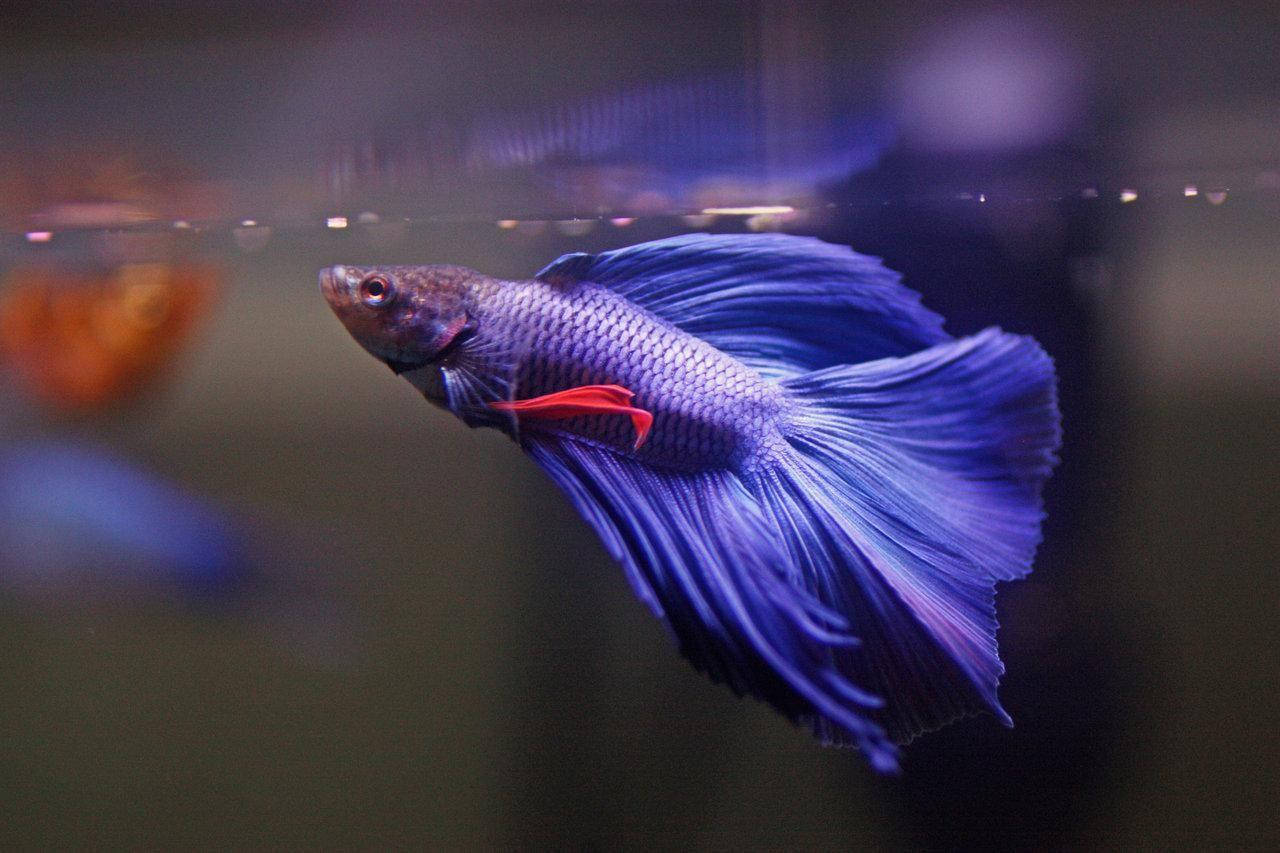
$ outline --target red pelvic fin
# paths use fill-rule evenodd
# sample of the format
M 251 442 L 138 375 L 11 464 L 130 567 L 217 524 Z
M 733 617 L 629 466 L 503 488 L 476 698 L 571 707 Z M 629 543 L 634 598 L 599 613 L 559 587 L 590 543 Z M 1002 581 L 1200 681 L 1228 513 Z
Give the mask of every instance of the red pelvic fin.
M 489 403 L 491 408 L 502 411 L 510 411 L 523 418 L 561 419 L 590 414 L 624 414 L 630 417 L 637 435 L 634 446 L 637 450 L 645 443 L 653 421 L 653 416 L 649 411 L 629 405 L 635 393 L 624 387 L 615 385 L 586 385 L 572 388 L 533 398 Z

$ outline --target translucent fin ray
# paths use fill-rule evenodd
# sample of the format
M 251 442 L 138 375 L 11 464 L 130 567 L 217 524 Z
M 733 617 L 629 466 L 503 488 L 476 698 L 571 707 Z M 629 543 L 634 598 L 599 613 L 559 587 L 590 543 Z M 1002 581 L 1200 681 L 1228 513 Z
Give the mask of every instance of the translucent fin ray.
M 838 628 L 842 618 L 784 578 L 787 562 L 779 541 L 754 500 L 734 474 L 724 470 L 693 473 L 656 470 L 602 448 L 526 433 L 523 444 L 535 460 L 552 476 L 622 564 L 637 594 L 671 627 L 682 653 L 699 669 L 739 692 L 762 698 L 794 721 L 811 724 L 819 718 L 832 741 L 858 744 L 879 771 L 891 771 L 897 768 L 896 748 L 868 714 L 882 702 L 835 668 L 836 652 L 856 645 L 857 640 Z
M 1020 577 L 1030 571 L 1042 516 L 1040 490 L 1054 463 L 1059 433 L 1052 363 L 1033 340 L 990 329 L 976 336 L 942 344 L 908 357 L 831 368 L 784 382 L 800 404 L 787 431 L 792 458 L 759 473 L 749 485 L 786 539 L 790 555 L 822 600 L 848 616 L 863 645 L 855 651 L 838 653 L 847 678 L 887 698 L 886 708 L 874 716 L 899 742 L 984 708 L 1009 723 L 995 693 L 1004 670 L 996 651 L 995 581 Z

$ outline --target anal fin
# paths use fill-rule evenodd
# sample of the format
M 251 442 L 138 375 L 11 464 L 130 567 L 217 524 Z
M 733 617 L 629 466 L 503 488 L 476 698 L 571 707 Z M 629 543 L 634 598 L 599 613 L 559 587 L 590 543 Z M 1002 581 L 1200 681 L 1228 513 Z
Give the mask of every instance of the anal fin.
M 682 653 L 699 669 L 739 693 L 762 698 L 793 721 L 810 725 L 827 741 L 859 745 L 878 770 L 892 773 L 897 767 L 897 751 L 872 717 L 883 703 L 838 670 L 836 653 L 857 644 L 843 618 L 787 578 L 784 545 L 744 483 L 724 468 L 691 473 L 658 469 L 608 449 L 557 436 L 525 434 L 521 445 L 555 481 L 620 562 L 637 593 L 670 626 Z

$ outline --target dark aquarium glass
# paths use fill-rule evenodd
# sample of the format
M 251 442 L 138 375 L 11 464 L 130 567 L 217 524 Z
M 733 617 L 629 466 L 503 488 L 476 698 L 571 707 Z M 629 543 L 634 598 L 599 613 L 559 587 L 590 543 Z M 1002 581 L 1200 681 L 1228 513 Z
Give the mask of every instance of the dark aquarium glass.
M 1216 8 L 1161 1 L 1110 10 L 1070 0 L 1031 6 L 828 2 L 128 3 L 4 4 L 0 18 L 0 592 L 0 845 L 46 846 L 845 849 L 1277 846 L 1276 625 L 1280 398 L 1280 13 L 1267 3 Z M 993 325 L 1035 337 L 1056 362 L 1064 437 L 1033 574 L 998 588 L 1003 703 L 1016 727 L 979 715 L 911 742 L 899 776 L 876 776 L 856 751 L 823 748 L 768 709 L 710 684 L 681 660 L 600 542 L 546 477 L 497 432 L 466 429 L 361 352 L 316 291 L 316 270 L 335 264 L 457 264 L 516 280 L 569 251 L 597 252 L 686 232 L 816 236 L 884 259 L 959 336 Z

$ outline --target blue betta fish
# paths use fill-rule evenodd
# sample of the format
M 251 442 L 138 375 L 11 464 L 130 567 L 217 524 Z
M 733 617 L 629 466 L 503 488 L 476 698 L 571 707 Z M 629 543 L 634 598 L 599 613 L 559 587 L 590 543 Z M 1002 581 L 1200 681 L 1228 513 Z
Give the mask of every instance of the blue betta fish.
M 456 266 L 332 267 L 321 272 L 320 288 L 357 342 L 467 424 L 503 429 L 552 477 L 622 565 L 638 596 L 671 627 L 683 655 L 714 680 L 762 699 L 828 744 L 857 745 L 880 772 L 898 769 L 898 743 L 984 709 L 1011 725 L 999 701 L 994 584 L 1028 574 L 1040 536 L 1041 490 L 1054 464 L 1060 435 L 1053 365 L 1035 340 L 992 329 L 956 340 L 880 260 L 810 238 L 781 235 L 688 235 L 601 253 L 564 255 L 528 281 L 502 281 Z

